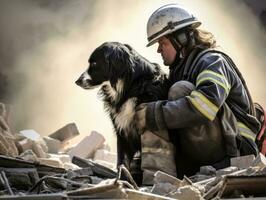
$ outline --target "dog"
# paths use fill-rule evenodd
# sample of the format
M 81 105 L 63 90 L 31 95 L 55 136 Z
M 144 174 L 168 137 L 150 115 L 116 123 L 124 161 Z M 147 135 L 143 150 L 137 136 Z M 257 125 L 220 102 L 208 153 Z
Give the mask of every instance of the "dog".
M 117 151 L 118 157 L 117 166 L 123 164 L 130 169 L 134 156 L 140 152 L 141 148 L 140 134 L 135 126 L 134 119 L 136 108 L 139 104 L 153 101 L 167 99 L 168 90 L 170 85 L 166 74 L 162 72 L 158 64 L 151 63 L 134 50 L 130 45 L 117 42 L 105 42 L 94 50 L 88 59 L 89 65 L 86 71 L 80 76 L 76 82 L 77 85 L 85 89 L 92 89 L 100 86 L 99 94 L 100 93 L 104 103 L 104 107 L 111 119 L 117 136 Z

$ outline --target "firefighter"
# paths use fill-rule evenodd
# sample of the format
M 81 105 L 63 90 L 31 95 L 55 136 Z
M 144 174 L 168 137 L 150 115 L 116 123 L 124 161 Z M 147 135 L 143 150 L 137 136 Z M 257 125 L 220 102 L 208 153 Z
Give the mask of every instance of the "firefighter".
M 169 79 L 172 85 L 168 93 L 168 99 L 139 105 L 138 111 L 135 116 L 137 126 L 142 132 L 149 130 L 158 134 L 163 130 L 168 130 L 170 141 L 175 145 L 175 160 L 177 172 L 177 177 L 181 178 L 185 175 L 189 176 L 194 174 L 198 171 L 200 166 L 207 165 L 211 165 L 218 169 L 226 167 L 230 165 L 230 158 L 233 157 L 251 154 L 257 155 L 258 151 L 255 142 L 255 137 L 260 128 L 260 124 L 255 117 L 253 103 L 241 74 L 229 56 L 222 52 L 216 49 L 216 42 L 212 33 L 199 29 L 201 22 L 187 10 L 178 4 L 168 4 L 157 9 L 150 17 L 147 24 L 148 47 L 158 42 L 158 47 L 157 51 L 162 57 L 164 65 L 169 66 Z

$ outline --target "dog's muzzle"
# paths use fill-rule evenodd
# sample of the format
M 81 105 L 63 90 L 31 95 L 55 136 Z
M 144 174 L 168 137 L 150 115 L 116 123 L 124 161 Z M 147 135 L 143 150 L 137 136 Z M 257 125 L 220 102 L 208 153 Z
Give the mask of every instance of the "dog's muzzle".
M 85 88 L 89 86 L 89 82 L 88 84 L 89 77 L 87 73 L 85 72 L 82 74 L 81 75 L 75 83 L 79 86 Z
M 74 82 L 79 86 L 81 86 L 82 85 L 82 81 L 80 78 Z

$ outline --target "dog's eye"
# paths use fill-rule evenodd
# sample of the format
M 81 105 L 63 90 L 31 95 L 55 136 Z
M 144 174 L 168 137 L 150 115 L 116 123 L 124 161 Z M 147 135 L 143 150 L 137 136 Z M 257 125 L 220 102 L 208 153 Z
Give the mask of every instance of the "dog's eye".
M 90 63 L 91 67 L 94 66 L 96 66 L 96 62 L 92 62 Z

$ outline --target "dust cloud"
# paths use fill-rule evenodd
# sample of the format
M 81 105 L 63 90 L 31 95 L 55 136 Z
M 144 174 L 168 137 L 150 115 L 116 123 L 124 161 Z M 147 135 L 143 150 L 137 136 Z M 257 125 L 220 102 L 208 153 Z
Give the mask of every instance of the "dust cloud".
M 70 122 L 75 122 L 83 136 L 94 130 L 103 133 L 111 147 L 115 150 L 115 137 L 110 120 L 104 111 L 102 102 L 97 96 L 97 89 L 89 91 L 77 87 L 74 83 L 80 74 L 86 69 L 88 57 L 95 48 L 106 41 L 117 41 L 129 44 L 145 57 L 162 65 L 160 55 L 156 53 L 156 45 L 146 49 L 146 25 L 148 18 L 155 9 L 167 3 L 172 3 L 178 1 L 138 0 L 59 0 L 0 0 L 0 79 L 1 101 L 13 105 L 14 132 L 24 129 L 33 129 L 41 134 L 47 135 Z M 265 60 L 266 50 L 265 30 L 247 6 L 240 1 L 204 1 L 184 0 L 178 2 L 191 10 L 203 23 L 204 28 L 214 33 L 220 45 L 234 60 L 245 77 L 255 101 L 259 102 L 266 106 L 265 76 L 266 72 Z

